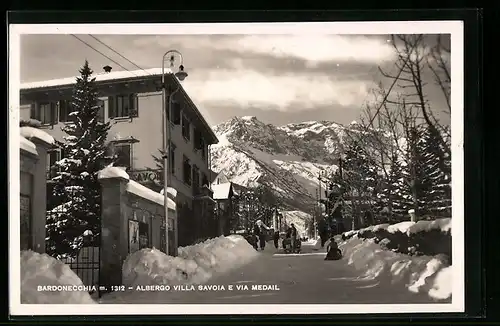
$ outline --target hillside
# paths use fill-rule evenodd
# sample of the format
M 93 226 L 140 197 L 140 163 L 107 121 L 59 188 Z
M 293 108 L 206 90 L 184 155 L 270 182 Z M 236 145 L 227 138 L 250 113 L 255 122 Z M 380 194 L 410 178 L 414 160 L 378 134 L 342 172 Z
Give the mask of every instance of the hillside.
M 316 192 L 318 188 L 318 176 L 320 172 L 333 173 L 337 168 L 338 155 L 342 152 L 347 132 L 357 132 L 356 124 L 352 124 L 346 127 L 336 123 L 327 121 L 313 121 L 276 126 L 264 123 L 252 116 L 246 117 L 235 117 L 214 127 L 220 143 L 211 147 L 212 163 L 212 169 L 217 172 L 223 170 L 233 182 L 249 187 L 254 187 L 261 183 L 275 190 L 278 196 L 282 198 L 289 210 L 296 210 L 304 212 L 312 212 L 315 206 Z

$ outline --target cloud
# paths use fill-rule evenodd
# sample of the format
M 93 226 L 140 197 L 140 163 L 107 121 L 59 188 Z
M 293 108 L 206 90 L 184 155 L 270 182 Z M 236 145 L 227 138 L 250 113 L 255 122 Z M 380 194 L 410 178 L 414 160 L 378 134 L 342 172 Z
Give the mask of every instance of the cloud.
M 197 77 L 184 80 L 184 86 L 186 90 L 197 104 L 214 107 L 214 103 L 231 103 L 238 106 L 250 109 L 256 107 L 263 109 L 286 111 L 290 112 L 310 109 L 318 105 L 331 105 L 347 107 L 361 105 L 369 91 L 371 82 L 362 80 L 345 80 L 335 79 L 328 75 L 314 75 L 286 73 L 278 74 L 265 74 L 254 70 L 236 69 L 222 69 L 216 70 L 197 71 L 191 75 Z
M 328 35 L 296 34 L 294 35 L 206 35 L 165 37 L 161 36 L 149 37 L 142 37 L 133 42 L 138 46 L 148 46 L 155 44 L 164 47 L 177 43 L 186 49 L 205 49 L 228 50 L 246 54 L 255 53 L 278 58 L 295 58 L 304 60 L 312 64 L 333 61 L 340 62 L 353 61 L 363 63 L 379 63 L 389 60 L 393 60 L 395 54 L 391 45 L 387 40 L 387 36 L 382 37 L 378 36 Z
M 242 52 L 253 52 L 272 55 L 278 57 L 294 57 L 302 59 L 312 63 L 334 61 L 339 62 L 350 61 L 379 63 L 383 61 L 394 59 L 394 52 L 391 48 L 390 44 L 379 38 L 356 36 L 330 35 L 284 35 L 256 36 L 251 35 L 244 36 L 235 42 L 234 48 Z

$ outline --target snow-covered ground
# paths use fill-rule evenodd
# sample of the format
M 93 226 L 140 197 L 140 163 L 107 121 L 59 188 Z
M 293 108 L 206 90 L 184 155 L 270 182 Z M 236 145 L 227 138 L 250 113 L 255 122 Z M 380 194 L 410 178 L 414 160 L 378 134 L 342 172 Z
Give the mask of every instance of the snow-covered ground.
M 224 274 L 233 269 L 247 264 L 257 257 L 259 253 L 240 235 L 231 235 L 226 237 L 221 236 L 198 244 L 186 247 L 180 247 L 178 257 L 171 257 L 156 249 L 143 249 L 128 256 L 123 266 L 123 285 L 135 288 L 143 286 L 153 286 L 191 284 L 203 284 L 216 275 Z M 117 292 L 104 295 L 101 299 L 101 303 L 135 303 L 140 302 L 145 298 L 151 301 L 151 295 L 162 295 L 162 292 L 145 292 L 131 291 L 129 292 Z
M 71 270 L 69 266 L 45 254 L 41 254 L 31 251 L 21 251 L 21 303 L 26 304 L 91 304 L 95 303 L 92 299 L 88 292 L 89 288 L 83 286 L 82 280 Z
M 198 284 L 207 282 L 213 275 L 222 274 L 249 263 L 258 256 L 258 252 L 242 237 L 238 235 L 233 235 L 226 237 L 214 238 L 192 246 L 179 248 L 179 257 L 168 256 L 156 249 L 143 249 L 128 256 L 123 265 L 123 284 L 131 287 L 155 285 Z M 21 255 L 21 266 L 22 276 L 21 297 L 22 303 L 50 303 L 87 304 L 96 303 L 88 293 L 89 287 L 84 287 L 80 278 L 72 271 L 68 265 L 45 254 L 40 254 L 30 251 L 23 251 Z M 109 303 L 140 302 L 142 296 L 151 297 L 151 292 L 115 292 L 103 296 L 100 302 Z M 152 292 L 158 294 L 162 292 Z
M 375 280 L 381 286 L 398 286 L 405 287 L 408 291 L 416 293 L 426 293 L 432 298 L 438 300 L 450 300 L 452 291 L 451 287 L 453 278 L 451 272 L 452 268 L 448 264 L 446 255 L 438 255 L 433 257 L 427 256 L 409 256 L 384 249 L 372 239 L 360 239 L 356 235 L 346 241 L 340 242 L 339 247 L 342 251 L 347 263 L 352 266 L 361 273 L 359 278 L 369 280 Z

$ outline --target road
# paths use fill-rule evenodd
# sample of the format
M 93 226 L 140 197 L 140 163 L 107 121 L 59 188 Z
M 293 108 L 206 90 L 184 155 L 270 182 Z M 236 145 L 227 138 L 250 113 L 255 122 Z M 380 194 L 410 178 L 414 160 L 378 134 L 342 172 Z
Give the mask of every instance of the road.
M 224 285 L 226 290 L 212 291 L 203 291 L 167 292 L 153 295 L 153 293 L 137 294 L 131 297 L 122 296 L 123 303 L 166 303 L 189 304 L 209 303 L 214 304 L 383 304 L 428 303 L 432 302 L 426 295 L 414 294 L 401 287 L 394 287 L 389 284 L 381 284 L 375 280 L 365 280 L 358 278 L 359 272 L 348 265 L 346 259 L 335 261 L 324 261 L 325 252 L 321 249 L 316 251 L 311 245 L 303 244 L 303 250 L 301 254 L 285 254 L 268 245 L 265 251 L 260 252 L 259 257 L 249 264 L 223 275 L 216 276 L 207 284 L 214 285 Z M 252 285 L 273 285 L 278 289 L 262 291 L 251 290 Z M 247 285 L 248 289 L 243 290 L 235 288 Z M 233 284 L 233 291 L 228 290 L 229 284 Z

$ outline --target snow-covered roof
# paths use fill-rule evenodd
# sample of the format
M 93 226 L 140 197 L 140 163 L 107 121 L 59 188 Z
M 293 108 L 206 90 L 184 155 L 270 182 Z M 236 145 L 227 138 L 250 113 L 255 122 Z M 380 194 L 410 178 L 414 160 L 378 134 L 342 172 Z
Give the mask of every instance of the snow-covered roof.
M 131 79 L 143 77 L 154 76 L 161 76 L 162 72 L 162 68 L 154 68 L 150 69 L 129 71 L 118 71 L 106 73 L 98 73 L 91 76 L 96 78 L 96 82 L 116 80 L 125 79 Z M 22 83 L 20 87 L 22 89 L 31 89 L 51 87 L 71 85 L 76 83 L 76 76 L 70 77 L 36 82 Z M 165 68 L 165 73 L 173 73 L 169 68 Z
M 213 197 L 213 199 L 218 200 L 224 199 L 228 199 L 229 197 L 230 192 L 231 188 L 231 183 L 222 183 L 224 184 L 212 185 Z
M 50 135 L 44 131 L 33 127 L 27 126 L 25 126 L 20 128 L 20 135 L 25 138 L 30 140 L 34 139 L 43 141 L 44 142 L 49 145 L 53 145 L 55 142 L 54 138 Z
M 36 145 L 24 137 L 22 135 L 20 138 L 20 149 L 35 155 L 38 156 L 38 151 L 37 153 Z

